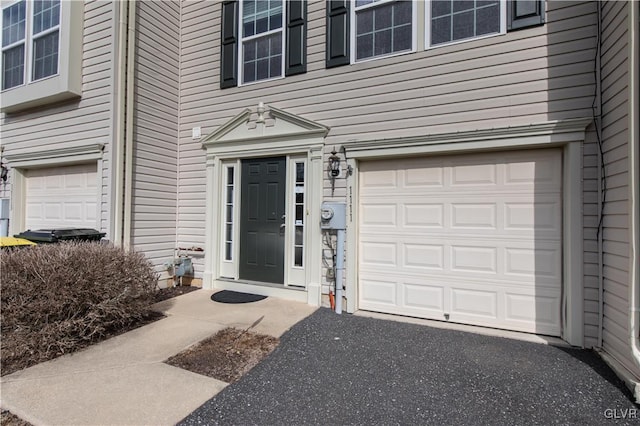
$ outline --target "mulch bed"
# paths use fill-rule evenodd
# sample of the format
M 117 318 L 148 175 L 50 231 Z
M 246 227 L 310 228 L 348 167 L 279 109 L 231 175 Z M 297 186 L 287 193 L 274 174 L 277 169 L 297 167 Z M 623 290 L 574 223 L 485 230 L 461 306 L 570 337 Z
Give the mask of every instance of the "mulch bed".
M 32 426 L 30 423 L 23 420 L 6 410 L 2 410 L 0 414 L 0 426 Z
M 200 289 L 199 287 L 191 286 L 178 286 L 174 287 L 170 287 L 159 289 L 156 293 L 154 297 L 154 302 L 156 303 L 175 297 L 195 291 Z
M 170 365 L 210 377 L 229 383 L 235 382 L 274 350 L 279 343 L 279 339 L 274 337 L 232 328 L 226 328 L 186 350 L 170 358 L 165 362 Z

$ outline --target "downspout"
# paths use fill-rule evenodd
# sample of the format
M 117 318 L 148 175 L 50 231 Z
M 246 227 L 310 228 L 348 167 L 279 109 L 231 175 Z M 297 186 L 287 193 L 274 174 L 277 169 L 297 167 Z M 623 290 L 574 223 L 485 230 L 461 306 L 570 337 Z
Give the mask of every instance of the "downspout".
M 598 213 L 597 244 L 598 266 L 598 325 L 597 348 L 601 350 L 603 343 L 604 293 L 603 295 L 604 281 L 603 265 L 604 265 L 603 237 L 604 225 L 603 227 L 604 204 L 604 187 L 603 183 L 604 175 L 604 163 L 602 141 L 600 131 L 602 112 L 601 73 L 601 32 L 602 6 L 600 2 L 596 3 L 597 11 L 597 30 L 595 67 L 596 91 L 593 108 L 594 122 L 598 147 L 597 152 L 597 205 Z M 596 115 L 595 107 L 597 101 L 598 110 Z
M 125 170 L 124 189 L 123 246 L 126 250 L 130 250 L 131 242 L 132 200 L 133 184 L 132 180 L 133 172 L 133 148 L 134 144 L 133 135 L 134 122 L 133 124 L 135 102 L 134 101 L 134 87 L 136 27 L 136 0 L 129 0 L 128 4 L 127 47 L 126 84 L 125 152 Z
M 629 106 L 629 168 L 630 182 L 629 189 L 630 211 L 630 245 L 629 296 L 630 312 L 629 319 L 630 341 L 632 353 L 636 365 L 640 370 L 639 326 L 638 322 L 640 305 L 639 252 L 640 245 L 639 212 L 640 195 L 638 181 L 640 177 L 639 166 L 639 145 L 640 141 L 638 125 L 640 102 L 639 96 L 640 82 L 638 81 L 640 72 L 639 59 L 638 25 L 639 3 L 632 0 L 629 4 L 629 21 L 630 47 L 629 91 L 630 95 Z M 637 384 L 634 393 L 636 402 L 640 401 L 640 390 Z
M 112 223 L 111 227 L 112 233 L 110 237 L 113 243 L 117 245 L 122 245 L 123 202 L 124 174 L 125 127 L 125 109 L 126 101 L 125 97 L 126 77 L 125 71 L 126 67 L 127 49 L 126 50 L 128 10 L 125 2 L 114 2 L 115 5 L 118 9 L 118 39 L 117 48 L 115 84 L 116 97 L 115 102 L 115 142 L 112 169 L 113 176 L 112 215 Z

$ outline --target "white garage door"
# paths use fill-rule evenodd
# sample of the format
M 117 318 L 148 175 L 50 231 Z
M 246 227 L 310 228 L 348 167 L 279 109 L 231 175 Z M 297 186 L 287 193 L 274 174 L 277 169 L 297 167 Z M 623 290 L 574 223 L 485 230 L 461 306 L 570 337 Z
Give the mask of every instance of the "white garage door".
M 359 282 L 358 295 L 360 309 L 551 335 L 560 335 L 562 257 L 561 242 L 561 152 L 556 149 L 511 153 L 497 153 L 363 162 L 360 166 Z
M 88 164 L 60 167 L 28 170 L 26 174 L 26 206 L 25 229 L 41 229 L 65 227 L 80 227 L 97 228 L 98 197 L 96 163 Z

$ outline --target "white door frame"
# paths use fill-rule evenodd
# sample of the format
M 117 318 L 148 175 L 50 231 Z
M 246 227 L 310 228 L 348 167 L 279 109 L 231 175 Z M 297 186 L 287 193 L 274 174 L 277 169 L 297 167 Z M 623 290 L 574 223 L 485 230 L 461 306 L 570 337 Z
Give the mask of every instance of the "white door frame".
M 317 261 L 321 256 L 322 235 L 319 227 L 323 177 L 322 168 L 324 140 L 329 128 L 274 108 L 260 105 L 258 113 L 247 109 L 204 139 L 202 143 L 206 153 L 205 270 L 203 276 L 203 287 L 229 289 L 301 301 L 318 307 L 321 302 L 321 263 Z M 242 159 L 281 156 L 287 158 L 287 185 L 291 187 L 290 170 L 291 162 L 302 158 L 306 159 L 306 226 L 304 263 L 304 287 L 262 285 L 235 279 L 222 279 L 219 251 L 223 218 L 220 206 L 224 195 L 224 165 L 234 161 L 239 165 Z M 290 206 L 290 195 L 287 195 L 287 213 Z M 288 224 L 293 224 L 293 218 L 289 217 Z

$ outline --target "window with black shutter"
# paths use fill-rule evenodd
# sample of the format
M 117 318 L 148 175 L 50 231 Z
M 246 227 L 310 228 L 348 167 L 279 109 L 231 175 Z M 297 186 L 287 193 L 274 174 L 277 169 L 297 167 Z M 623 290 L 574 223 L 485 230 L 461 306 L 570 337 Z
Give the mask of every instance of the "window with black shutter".
M 221 68 L 221 88 L 229 87 L 298 74 L 306 72 L 306 0 L 238 0 L 222 2 Z
M 424 28 L 425 33 L 417 35 L 424 38 L 426 49 L 503 34 L 510 31 L 544 24 L 544 0 L 477 0 L 473 1 L 453 0 L 433 0 L 424 2 L 424 14 L 416 17 L 418 0 L 334 0 L 326 2 L 326 69 L 356 62 L 386 57 L 415 51 L 416 47 L 416 22 L 424 18 L 424 25 L 417 25 Z

